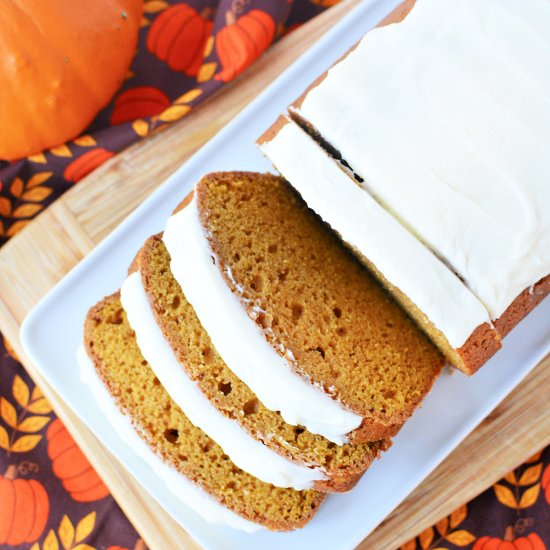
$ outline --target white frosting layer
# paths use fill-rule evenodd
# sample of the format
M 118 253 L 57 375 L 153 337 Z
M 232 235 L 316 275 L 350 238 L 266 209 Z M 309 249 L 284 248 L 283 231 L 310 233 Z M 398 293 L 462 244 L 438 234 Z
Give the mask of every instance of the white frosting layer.
M 354 51 L 329 71 L 327 78 L 309 92 L 298 111 L 346 159 L 371 193 L 450 265 L 485 304 L 493 320 L 499 317 L 520 293 L 550 272 L 550 2 L 546 0 L 419 0 L 402 23 L 370 31 Z
M 262 526 L 245 519 L 225 507 L 199 486 L 191 481 L 182 474 L 161 460 L 143 440 L 136 431 L 129 418 L 119 410 L 111 396 L 96 372 L 92 361 L 87 354 L 83 345 L 77 350 L 77 357 L 80 369 L 81 379 L 91 390 L 97 403 L 97 410 L 101 411 L 123 442 L 137 455 L 146 462 L 166 485 L 183 503 L 203 517 L 207 522 L 227 525 L 236 529 L 250 533 L 263 529 Z
M 261 149 L 279 171 L 300 193 L 308 205 L 341 235 L 343 239 L 370 260 L 389 282 L 406 294 L 443 334 L 454 348 L 460 348 L 479 325 L 490 321 L 487 310 L 479 301 L 451 271 L 383 208 L 348 175 L 341 168 L 326 152 L 295 123 L 289 122 L 269 141 L 260 145 Z
M 171 257 L 171 270 L 203 326 L 207 331 L 216 349 L 227 365 L 256 395 L 268 409 L 280 412 L 286 422 L 293 425 L 301 425 L 313 433 L 319 434 L 338 444 L 346 443 L 348 433 L 360 425 L 362 418 L 349 410 L 304 378 L 298 375 L 284 358 L 269 344 L 261 330 L 248 315 L 245 308 L 226 283 L 220 270 L 215 263 L 214 255 L 200 221 L 196 204 L 194 199 L 189 205 L 168 220 L 163 238 Z
M 272 450 L 246 432 L 239 423 L 226 417 L 217 410 L 188 376 L 177 360 L 171 347 L 164 337 L 156 321 L 147 296 L 143 286 L 140 273 L 135 271 L 126 280 L 121 288 L 121 301 L 129 322 L 135 333 L 138 345 L 143 355 L 163 386 L 193 424 L 202 430 L 222 447 L 224 451 L 238 467 L 265 482 L 281 487 L 290 487 L 300 490 L 312 488 L 315 480 L 327 479 L 322 472 L 292 462 Z

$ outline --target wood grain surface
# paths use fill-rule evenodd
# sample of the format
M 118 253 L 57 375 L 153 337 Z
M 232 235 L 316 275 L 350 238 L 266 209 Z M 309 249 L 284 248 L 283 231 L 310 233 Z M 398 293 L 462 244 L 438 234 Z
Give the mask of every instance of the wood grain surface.
M 34 304 L 170 174 L 244 107 L 291 63 L 360 0 L 346 0 L 280 41 L 243 75 L 170 128 L 131 147 L 109 161 L 68 192 L 0 250 L 0 329 L 10 341 L 36 383 L 41 386 L 58 414 L 111 490 L 113 495 L 148 545 L 154 549 L 199 548 L 189 535 L 159 507 L 78 419 L 40 376 L 21 349 L 19 338 L 19 327 L 24 317 Z M 529 456 L 550 442 L 550 357 L 547 357 L 509 397 L 495 409 L 429 477 L 359 546 L 363 549 L 394 549 L 481 492 Z

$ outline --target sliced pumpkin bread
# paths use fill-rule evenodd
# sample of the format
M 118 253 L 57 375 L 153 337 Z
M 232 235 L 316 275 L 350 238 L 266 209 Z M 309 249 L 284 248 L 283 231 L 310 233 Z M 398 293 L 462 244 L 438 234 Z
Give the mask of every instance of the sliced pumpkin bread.
M 277 170 L 300 194 L 309 207 L 331 226 L 439 348 L 453 365 L 470 375 L 477 371 L 501 346 L 500 336 L 492 326 L 488 311 L 452 270 L 401 224 L 360 186 L 346 168 L 332 156 L 296 123 L 286 117 L 280 117 L 258 141 L 261 151 L 270 159 Z
M 432 387 L 444 364 L 443 357 L 372 276 L 322 220 L 312 212 L 284 179 L 270 174 L 234 172 L 206 175 L 196 187 L 194 201 L 215 263 L 227 285 L 275 351 L 284 358 L 296 374 L 359 416 L 362 421 L 348 436 L 351 443 L 379 440 L 394 435 Z M 238 341 L 240 335 L 237 331 L 233 336 Z M 228 326 L 229 335 L 234 327 Z
M 218 445 L 192 424 L 172 400 L 160 383 L 141 354 L 120 302 L 119 296 L 115 293 L 90 309 L 85 322 L 85 346 L 98 374 L 120 410 L 130 418 L 137 433 L 162 460 L 209 494 L 217 501 L 245 519 L 258 523 L 271 530 L 280 531 L 292 530 L 303 526 L 312 518 L 324 498 L 323 494 L 316 491 L 299 491 L 277 488 L 262 482 L 239 469 L 231 462 Z
M 140 251 L 133 266 L 139 272 L 155 318 L 165 338 L 170 345 L 181 367 L 220 413 L 240 424 L 243 430 L 274 451 L 292 461 L 321 471 L 327 479 L 315 481 L 314 488 L 321 491 L 334 492 L 346 491 L 352 488 L 376 456 L 390 445 L 388 441 L 339 446 L 319 435 L 312 434 L 301 426 L 292 426 L 286 423 L 278 412 L 271 411 L 264 406 L 257 397 L 226 365 L 216 350 L 170 270 L 170 257 L 160 235 L 149 238 Z

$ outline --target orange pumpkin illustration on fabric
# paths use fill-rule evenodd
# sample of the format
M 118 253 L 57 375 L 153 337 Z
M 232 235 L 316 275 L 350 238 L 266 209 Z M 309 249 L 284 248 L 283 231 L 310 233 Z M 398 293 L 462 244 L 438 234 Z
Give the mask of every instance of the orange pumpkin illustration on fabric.
M 546 468 L 543 474 L 541 484 L 543 490 L 545 495 L 545 499 L 548 504 L 550 505 L 550 463 Z
M 97 167 L 114 155 L 114 153 L 103 148 L 98 148 L 87 152 L 73 161 L 65 168 L 64 177 L 67 181 L 75 183 L 79 181 Z
M 340 2 L 340 0 L 310 0 L 312 3 L 320 6 L 324 8 L 328 8 L 333 6 Z
M 161 60 L 166 62 L 172 70 L 184 73 L 195 78 L 202 63 L 205 45 L 212 29 L 213 23 L 205 18 L 189 5 L 183 3 L 174 5 L 162 12 L 155 20 L 149 30 L 147 37 L 147 49 Z
M 234 17 L 231 11 L 227 13 L 228 25 L 220 30 L 216 36 L 216 51 L 223 70 L 215 76 L 216 80 L 227 82 L 239 75 L 249 65 L 271 44 L 275 35 L 276 26 L 272 16 L 261 10 L 255 9 L 242 16 L 231 24 L 231 21 Z
M 149 86 L 141 86 L 126 90 L 117 96 L 114 104 L 114 108 L 110 118 L 111 125 L 115 125 L 141 118 L 153 116 L 161 113 L 172 103 L 166 94 L 157 88 Z
M 53 464 L 53 472 L 62 482 L 63 486 L 75 501 L 82 502 L 89 502 L 101 499 L 108 495 L 109 491 L 88 461 L 60 420 L 56 419 L 52 422 L 47 431 L 46 436 L 48 440 L 47 453 Z
M 4 476 L 0 476 L 0 503 L 1 508 L 0 519 L 0 545 L 16 546 L 25 543 L 35 542 L 42 534 L 45 528 L 49 514 L 50 507 L 48 494 L 42 484 L 35 480 L 16 478 L 17 468 L 13 465 L 8 467 Z
M 513 528 L 507 528 L 505 537 L 502 539 L 495 537 L 484 536 L 478 539 L 473 546 L 471 550 L 546 550 L 546 545 L 536 533 L 531 533 L 525 537 L 521 537 L 511 540 L 513 537 Z

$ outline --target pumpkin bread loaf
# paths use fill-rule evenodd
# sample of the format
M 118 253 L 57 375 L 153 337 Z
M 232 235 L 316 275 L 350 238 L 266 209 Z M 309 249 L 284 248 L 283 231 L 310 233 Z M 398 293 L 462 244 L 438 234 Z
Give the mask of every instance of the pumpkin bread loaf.
M 346 491 L 352 488 L 376 456 L 391 444 L 384 440 L 378 442 L 355 445 L 347 444 L 340 446 L 299 426 L 292 426 L 284 422 L 280 414 L 267 409 L 247 386 L 227 367 L 217 352 L 170 270 L 170 256 L 160 236 L 153 236 L 145 242 L 133 265 L 133 269 L 139 270 L 145 290 L 157 322 L 182 368 L 221 413 L 239 423 L 244 430 L 270 448 L 294 462 L 301 463 L 322 471 L 329 479 L 316 481 L 314 488 L 321 491 L 334 492 Z
M 157 455 L 220 502 L 238 515 L 276 531 L 292 530 L 304 526 L 312 517 L 325 497 L 317 491 L 298 491 L 278 488 L 262 482 L 239 469 L 231 462 L 218 445 L 192 424 L 171 399 L 154 374 L 141 354 L 120 302 L 120 297 L 116 294 L 106 298 L 90 310 L 85 322 L 85 346 L 98 374 L 121 411 L 130 417 L 137 432 Z
M 545 47 L 541 49 L 539 27 L 550 24 L 550 12 L 545 0 L 534 0 L 522 10 L 509 10 L 499 2 L 436 0 L 405 0 L 379 26 L 388 28 L 370 32 L 315 81 L 288 107 L 288 114 L 357 180 L 359 184 L 451 268 L 487 309 L 489 321 L 479 326 L 456 352 L 449 350 L 448 357 L 463 371 L 472 375 L 500 346 L 500 341 L 550 293 L 550 248 L 548 238 L 550 223 L 550 194 L 546 183 L 549 164 L 540 129 L 548 127 L 547 98 L 537 90 L 547 87 L 548 34 L 544 34 Z M 405 299 L 401 303 L 423 324 L 423 313 Z M 476 35 L 463 31 L 482 20 L 492 21 L 492 27 L 480 26 Z M 529 65 L 531 87 L 524 87 L 525 73 L 517 68 Z M 498 69 L 499 79 L 491 79 L 500 63 L 513 56 L 515 61 Z M 525 47 L 519 50 L 507 39 L 511 33 Z M 529 112 L 540 116 L 524 116 L 525 105 L 529 105 Z M 435 342 L 442 337 L 429 328 Z M 426 32 L 426 28 L 439 28 L 441 32 Z M 262 140 L 278 130 L 276 125 Z M 468 81 L 459 94 L 453 92 Z M 509 51 L 494 44 L 507 44 Z M 441 67 L 454 68 L 446 74 Z M 423 75 L 433 76 L 428 84 Z M 475 147 L 462 147 L 475 141 Z M 532 142 L 524 136 L 536 136 Z
M 317 386 L 363 419 L 361 425 L 349 434 L 349 442 L 356 443 L 377 440 L 393 436 L 430 390 L 444 365 L 443 357 L 379 284 L 320 218 L 310 210 L 285 180 L 270 174 L 230 172 L 206 175 L 196 187 L 196 202 L 200 219 L 210 244 L 213 257 L 231 291 L 238 297 L 249 316 L 263 332 L 266 339 L 279 354 L 284 356 L 296 373 Z

